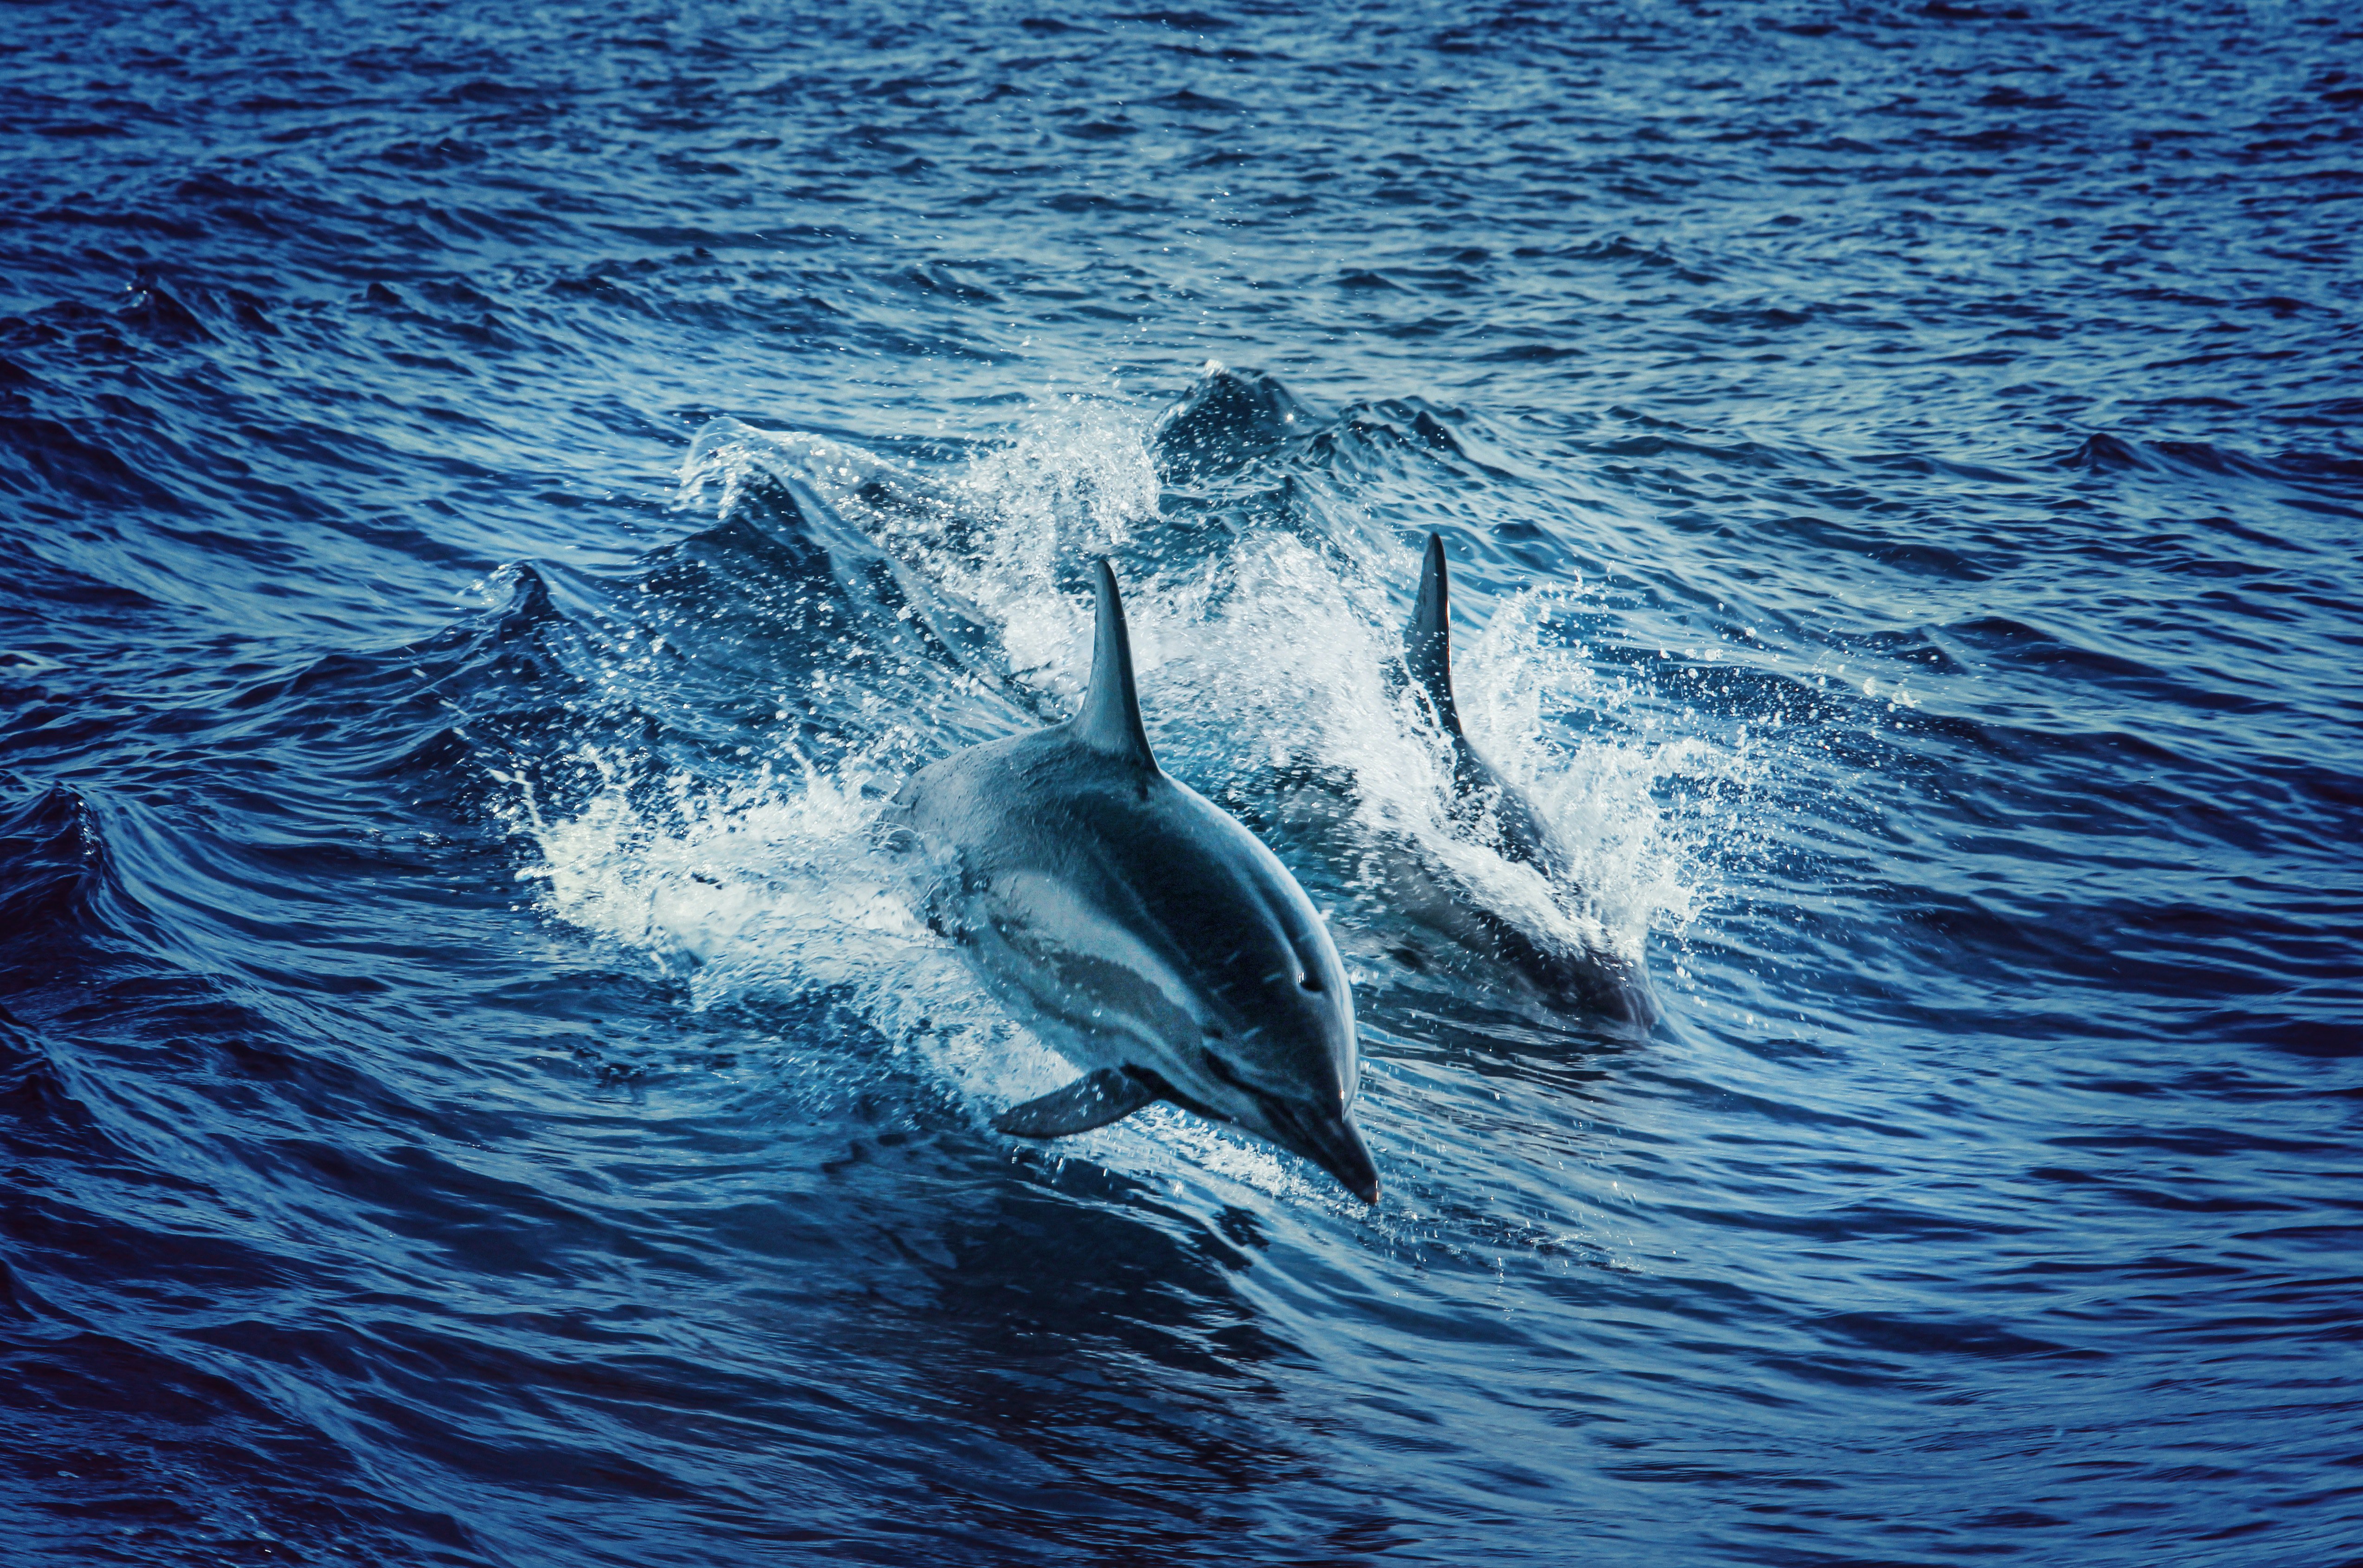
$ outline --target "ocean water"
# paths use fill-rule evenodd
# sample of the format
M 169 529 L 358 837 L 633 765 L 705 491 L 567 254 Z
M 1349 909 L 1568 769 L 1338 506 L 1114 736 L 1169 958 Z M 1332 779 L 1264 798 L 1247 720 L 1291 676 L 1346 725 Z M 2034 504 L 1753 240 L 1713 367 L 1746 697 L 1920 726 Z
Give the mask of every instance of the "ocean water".
M 0 45 L 0 1560 L 37 1564 L 2287 1563 L 2363 1562 L 2363 24 L 2329 4 L 1622 4 L 538 7 L 222 4 L 9 6 Z M 1087 563 L 1104 554 L 1126 583 L 1149 729 L 1167 768 L 1262 831 L 1326 912 L 1354 976 L 1381 1205 L 1368 1210 L 1301 1162 L 1166 1108 L 1049 1147 L 999 1137 L 988 1118 L 1069 1072 L 927 927 L 872 829 L 901 777 L 960 746 L 1064 717 L 1088 663 Z M 1577 874 L 1551 884 L 1455 826 L 1440 740 L 1389 679 L 1428 530 L 1450 550 L 1470 728 L 1569 840 Z M 1603 945 L 1644 964 L 1662 1018 L 1642 1034 L 1541 1006 L 1484 963 L 1410 964 L 1379 866 L 1408 854 L 1537 943 Z

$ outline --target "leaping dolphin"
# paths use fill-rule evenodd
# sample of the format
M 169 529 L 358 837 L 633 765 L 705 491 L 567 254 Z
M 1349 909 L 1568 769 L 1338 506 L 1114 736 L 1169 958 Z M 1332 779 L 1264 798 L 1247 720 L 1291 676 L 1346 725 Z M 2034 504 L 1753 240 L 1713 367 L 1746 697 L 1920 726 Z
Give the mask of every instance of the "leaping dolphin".
M 1458 710 L 1451 677 L 1449 584 L 1443 539 L 1430 532 L 1413 617 L 1405 631 L 1404 660 L 1410 676 L 1425 693 L 1452 750 L 1455 819 L 1507 861 L 1528 864 L 1556 885 L 1572 885 L 1572 861 L 1563 843 L 1528 798 L 1470 742 Z M 1434 896 L 1403 898 L 1403 910 L 1463 945 L 1513 965 L 1551 999 L 1645 1031 L 1655 1021 L 1656 1007 L 1638 968 L 1621 956 L 1597 951 L 1568 951 L 1539 942 L 1500 917 L 1438 891 Z
M 1079 714 L 1061 725 L 972 748 L 916 773 L 895 796 L 895 815 L 949 864 L 931 911 L 1005 1001 L 1028 1005 L 1084 1076 L 993 1118 L 1001 1131 L 1046 1140 L 1106 1126 L 1159 1099 L 1242 1129 L 1314 1162 L 1368 1204 L 1378 1200 L 1378 1173 L 1351 1116 L 1359 1073 L 1353 1006 L 1341 960 L 1321 918 L 1288 869 L 1244 826 L 1158 767 L 1142 726 L 1126 621 L 1112 568 L 1099 562 L 1092 681 Z

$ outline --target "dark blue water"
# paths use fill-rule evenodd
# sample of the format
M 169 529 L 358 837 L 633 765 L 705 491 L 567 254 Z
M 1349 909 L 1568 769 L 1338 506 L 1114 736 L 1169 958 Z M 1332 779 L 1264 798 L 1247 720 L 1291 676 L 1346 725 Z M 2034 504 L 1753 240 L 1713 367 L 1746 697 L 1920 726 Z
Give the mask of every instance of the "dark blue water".
M 2363 1562 L 2363 28 L 2331 5 L 1771 4 L 1274 8 L 260 6 L 10 6 L 0 24 L 0 1511 L 7 1561 L 49 1563 L 2291 1563 Z M 1375 1211 L 1296 1162 L 1167 1109 L 1048 1149 L 998 1137 L 987 1118 L 1066 1072 L 973 981 L 872 845 L 879 801 L 926 760 L 1066 713 L 1088 658 L 1084 563 L 1108 553 L 1126 576 L 1151 734 L 1168 768 L 1258 826 L 1328 912 L 1357 983 Z M 1447 810 L 1445 754 L 1386 680 L 1428 528 L 1452 550 L 1468 722 L 1570 840 L 1581 875 L 1557 887 L 1470 843 Z M 1643 1040 L 1533 1006 L 1480 966 L 1409 968 L 1372 864 L 1408 852 L 1538 942 L 1592 940 L 1644 958 L 1665 1018 Z M 1292 813 L 1307 779 L 1350 812 Z

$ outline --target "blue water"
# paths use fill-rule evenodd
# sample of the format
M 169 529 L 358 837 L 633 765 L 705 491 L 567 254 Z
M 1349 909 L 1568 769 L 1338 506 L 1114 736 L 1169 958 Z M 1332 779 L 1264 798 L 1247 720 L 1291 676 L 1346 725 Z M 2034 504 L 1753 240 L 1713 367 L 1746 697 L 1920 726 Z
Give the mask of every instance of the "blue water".
M 2331 5 L 1779 4 L 1297 7 L 484 6 L 13 5 L 0 21 L 0 1558 L 35 1563 L 2328 1563 L 2363 1561 L 2363 28 Z M 1258 826 L 1327 912 L 1354 975 L 1382 1204 L 1369 1211 L 1303 1163 L 1165 1109 L 1048 1148 L 997 1136 L 988 1118 L 1066 1072 L 918 917 L 871 832 L 880 802 L 917 764 L 1069 711 L 1087 661 L 1087 561 L 1124 573 L 1151 735 L 1168 769 Z M 1592 940 L 1643 959 L 1664 1018 L 1643 1039 L 1534 1006 L 1481 964 L 1410 968 L 1373 864 L 1409 853 L 1537 941 Z M 1385 679 L 1431 528 L 1458 573 L 1460 698 L 1473 735 L 1559 826 L 1581 874 L 1553 888 L 1455 828 L 1436 738 Z

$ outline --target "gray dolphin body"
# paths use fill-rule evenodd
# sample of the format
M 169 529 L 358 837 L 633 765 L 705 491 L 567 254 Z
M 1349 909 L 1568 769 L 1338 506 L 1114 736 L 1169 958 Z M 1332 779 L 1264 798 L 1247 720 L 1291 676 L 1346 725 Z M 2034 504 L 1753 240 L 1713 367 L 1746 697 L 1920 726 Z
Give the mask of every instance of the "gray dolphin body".
M 1405 633 L 1405 662 L 1409 674 L 1426 694 L 1452 747 L 1456 819 L 1506 860 L 1529 864 L 1553 884 L 1572 884 L 1572 860 L 1562 842 L 1527 797 L 1468 740 L 1458 710 L 1451 678 L 1449 585 L 1443 540 L 1430 533 L 1414 615 Z M 1618 955 L 1595 951 L 1566 951 L 1544 945 L 1497 916 L 1437 889 L 1431 896 L 1404 899 L 1404 912 L 1457 942 L 1512 966 L 1556 1005 L 1579 1008 L 1638 1031 L 1655 1022 L 1657 1009 L 1638 968 Z M 1429 879 L 1409 878 L 1411 886 Z
M 1319 916 L 1292 875 L 1248 828 L 1158 767 L 1142 728 L 1126 625 L 1113 573 L 1101 562 L 1092 684 L 1078 716 L 1062 725 L 972 748 L 916 773 L 895 797 L 894 811 L 949 866 L 932 911 L 1004 1000 L 1031 1007 L 1084 1077 L 994 1118 L 1004 1132 L 1049 1139 L 1107 1125 L 1160 1098 L 1311 1159 L 1367 1203 L 1378 1199 L 1378 1173 L 1350 1115 L 1359 1080 L 1355 1023 L 1344 966 Z

